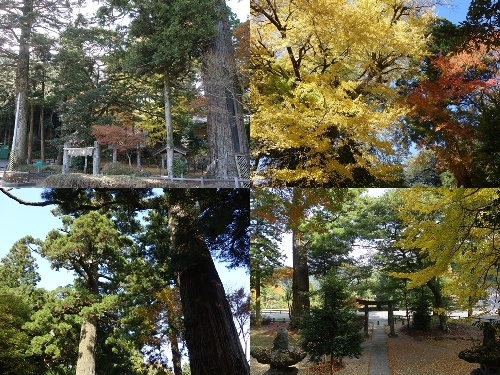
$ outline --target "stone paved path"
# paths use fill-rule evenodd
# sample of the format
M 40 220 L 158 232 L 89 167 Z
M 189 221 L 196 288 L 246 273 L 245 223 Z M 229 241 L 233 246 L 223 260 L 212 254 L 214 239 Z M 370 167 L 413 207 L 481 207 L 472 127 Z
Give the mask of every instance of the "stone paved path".
M 390 368 L 389 363 L 387 345 L 386 341 L 385 324 L 376 325 L 375 323 L 371 342 L 370 353 L 371 351 L 370 358 L 369 375 L 390 375 Z

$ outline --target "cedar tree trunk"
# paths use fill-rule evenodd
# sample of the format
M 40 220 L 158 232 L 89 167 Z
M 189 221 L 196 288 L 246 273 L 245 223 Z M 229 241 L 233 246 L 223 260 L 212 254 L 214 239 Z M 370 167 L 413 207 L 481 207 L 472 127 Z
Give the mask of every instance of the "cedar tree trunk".
M 34 127 L 34 118 L 35 108 L 34 104 L 30 104 L 30 110 L 29 131 L 28 135 L 27 154 L 27 164 L 30 165 L 32 164 L 32 153 L 33 147 Z
M 255 304 L 256 316 L 256 320 L 255 324 L 257 328 L 261 328 L 261 280 L 260 275 L 257 275 L 255 279 Z
M 171 346 L 171 350 L 173 365 L 174 375 L 182 375 L 182 373 L 181 353 L 179 348 L 178 339 L 177 335 L 173 334 L 169 334 L 169 341 Z
M 171 232 L 171 243 L 176 255 L 175 260 L 178 271 L 178 281 L 183 311 L 186 336 L 186 343 L 189 353 L 191 371 L 192 375 L 250 375 L 250 370 L 241 346 L 223 286 L 205 242 L 198 230 L 196 203 L 187 197 L 185 189 L 172 189 L 169 211 L 169 225 Z
M 88 317 L 82 322 L 78 354 L 78 358 L 76 368 L 76 375 L 95 375 L 95 347 L 97 335 L 97 319 L 94 317 Z
M 167 150 L 166 148 L 167 156 L 167 174 L 169 178 L 173 178 L 173 162 L 174 150 L 172 120 L 171 116 L 170 93 L 170 85 L 169 74 L 168 69 L 165 69 L 164 76 L 164 89 L 165 111 L 166 133 L 166 140 Z
M 22 7 L 23 21 L 21 28 L 21 32 L 19 40 L 19 50 L 17 76 L 17 88 L 20 95 L 18 126 L 16 137 L 16 146 L 14 162 L 17 165 L 26 163 L 27 143 L 27 133 L 29 110 L 28 100 L 29 84 L 30 37 L 31 33 L 31 14 L 33 7 L 32 0 L 24 0 Z
M 206 49 L 203 55 L 202 74 L 207 102 L 207 113 L 208 141 L 210 153 L 210 162 L 209 171 L 210 175 L 216 178 L 231 178 L 238 176 L 235 158 L 235 154 L 242 154 L 246 156 L 249 163 L 249 147 L 243 119 L 243 112 L 241 102 L 241 87 L 238 82 L 231 32 L 228 17 L 226 2 L 220 1 L 219 5 L 221 18 L 217 24 L 214 40 Z

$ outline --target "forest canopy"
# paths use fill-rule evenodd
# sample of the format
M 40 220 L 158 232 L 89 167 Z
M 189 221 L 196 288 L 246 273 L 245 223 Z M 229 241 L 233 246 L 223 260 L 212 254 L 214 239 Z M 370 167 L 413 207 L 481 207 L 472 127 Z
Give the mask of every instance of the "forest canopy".
M 491 9 L 473 1 L 469 10 L 468 24 L 455 25 L 435 15 L 434 8 L 440 1 L 389 1 L 381 0 L 351 1 L 253 0 L 251 4 L 251 65 L 253 69 L 251 111 L 252 169 L 254 184 L 261 186 L 335 187 L 446 186 L 470 187 L 477 186 L 496 186 L 498 146 L 488 138 L 498 114 L 498 29 L 494 19 L 487 26 L 479 21 L 490 16 Z M 418 92 L 433 105 L 414 100 Z

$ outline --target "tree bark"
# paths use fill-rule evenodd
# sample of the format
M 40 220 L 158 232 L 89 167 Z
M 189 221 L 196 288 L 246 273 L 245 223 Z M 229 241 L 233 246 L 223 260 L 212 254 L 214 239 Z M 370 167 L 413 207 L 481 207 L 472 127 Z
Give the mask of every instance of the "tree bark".
M 173 334 L 169 334 L 169 339 L 171 347 L 172 360 L 173 364 L 174 375 L 182 375 L 183 373 L 182 371 L 181 354 L 178 343 L 178 339 L 177 335 Z
M 310 308 L 309 289 L 308 261 L 307 252 L 303 238 L 303 234 L 296 229 L 292 231 L 293 254 L 293 270 L 292 293 L 292 317 L 290 325 L 293 329 L 299 326 L 299 319 L 304 310 Z
M 261 328 L 261 279 L 259 275 L 257 275 L 255 280 L 255 302 L 256 316 L 256 320 L 255 324 L 257 328 Z
M 26 163 L 27 147 L 27 132 L 29 112 L 28 96 L 29 86 L 29 80 L 30 40 L 32 24 L 31 15 L 33 8 L 32 0 L 24 0 L 22 8 L 22 18 L 24 21 L 21 26 L 21 32 L 19 42 L 18 69 L 17 70 L 17 89 L 20 94 L 20 99 L 18 125 L 16 137 L 16 146 L 14 158 L 14 164 L 18 165 Z
M 44 164 L 46 160 L 45 151 L 45 143 L 44 114 L 44 108 L 42 103 L 40 110 L 40 139 L 41 155 L 41 159 Z M 42 92 L 43 90 L 44 85 L 42 82 Z
M 434 307 L 437 309 L 444 309 L 444 306 L 442 298 L 442 294 L 440 288 L 435 279 L 430 279 L 426 284 L 429 288 L 433 294 L 434 298 Z M 441 330 L 444 332 L 449 332 L 449 327 L 447 323 L 447 316 L 443 313 L 438 314 L 440 325 Z
M 94 317 L 84 318 L 82 323 L 78 353 L 78 358 L 76 366 L 76 375 L 95 375 L 95 347 L 97 335 L 97 319 Z
M 164 73 L 164 89 L 165 111 L 166 135 L 166 143 L 167 147 L 166 151 L 167 159 L 167 174 L 169 177 L 173 177 L 173 155 L 174 157 L 173 131 L 171 115 L 170 94 L 170 87 L 169 72 L 167 67 Z
M 34 118 L 35 108 L 34 104 L 30 104 L 30 110 L 29 131 L 28 137 L 27 152 L 27 164 L 30 165 L 32 164 L 32 152 L 33 146 L 34 126 Z
M 198 229 L 196 203 L 187 196 L 185 189 L 174 189 L 170 192 L 169 225 L 171 233 L 171 243 L 175 253 L 174 261 L 178 271 L 178 281 L 183 311 L 186 336 L 186 343 L 189 353 L 191 371 L 192 375 L 250 375 L 250 370 L 242 349 L 224 289 L 206 244 Z
M 207 115 L 208 137 L 210 156 L 210 175 L 216 178 L 230 178 L 238 176 L 235 158 L 236 153 L 246 155 L 249 164 L 249 151 L 248 140 L 244 125 L 241 101 L 241 87 L 238 82 L 231 31 L 224 1 L 219 2 L 220 14 L 224 16 L 217 22 L 214 40 L 204 51 L 202 69 L 202 74 L 207 102 Z

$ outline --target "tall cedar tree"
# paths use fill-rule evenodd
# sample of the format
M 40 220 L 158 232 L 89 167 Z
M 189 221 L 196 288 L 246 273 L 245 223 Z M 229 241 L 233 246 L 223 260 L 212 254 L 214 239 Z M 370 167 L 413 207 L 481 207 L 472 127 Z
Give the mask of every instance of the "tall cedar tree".
M 242 157 L 240 168 L 244 170 L 249 170 L 249 145 L 243 119 L 242 98 L 242 91 L 237 72 L 234 48 L 232 42 L 232 35 L 229 20 L 229 10 L 224 0 L 215 0 L 215 11 L 218 16 L 213 38 L 205 47 L 202 58 L 202 76 L 207 102 L 208 139 L 210 155 L 210 164 L 209 171 L 216 178 L 230 178 L 238 176 L 238 167 L 235 158 L 238 154 Z
M 121 1 L 109 0 L 110 8 L 103 7 L 99 12 L 104 18 L 110 15 L 113 7 L 126 12 L 132 17 L 129 32 L 129 53 L 124 68 L 140 75 L 147 74 L 160 74 L 163 79 L 164 110 L 166 134 L 167 156 L 167 174 L 173 176 L 173 128 L 171 112 L 171 91 L 174 86 L 192 71 L 195 59 L 200 59 L 203 47 L 211 38 L 214 33 L 215 21 L 215 0 L 198 1 L 190 0 L 178 0 L 166 2 L 155 0 L 141 0 Z
M 87 292 L 90 305 L 94 302 L 99 302 L 102 291 L 108 284 L 112 283 L 114 274 L 123 261 L 120 248 L 125 245 L 124 238 L 120 236 L 113 223 L 106 217 L 96 212 L 90 212 L 73 220 L 67 216 L 63 218 L 64 228 L 60 231 L 53 230 L 49 233 L 40 250 L 40 254 L 48 259 L 55 269 L 64 268 L 75 272 L 83 289 Z M 98 313 L 89 308 L 87 312 L 82 311 L 82 320 L 80 338 L 76 368 L 76 375 L 95 375 L 95 347 L 97 339 L 98 321 Z
M 320 232 L 326 230 L 326 222 L 334 218 L 341 208 L 348 194 L 347 189 L 312 189 L 289 188 L 285 189 L 270 190 L 269 193 L 275 195 L 274 200 L 267 200 L 268 205 L 263 201 L 259 203 L 258 212 L 265 212 L 268 220 L 279 222 L 284 230 L 292 233 L 293 241 L 293 291 L 292 315 L 291 326 L 297 326 L 302 310 L 310 308 L 309 293 L 308 239 L 306 235 L 308 230 Z

